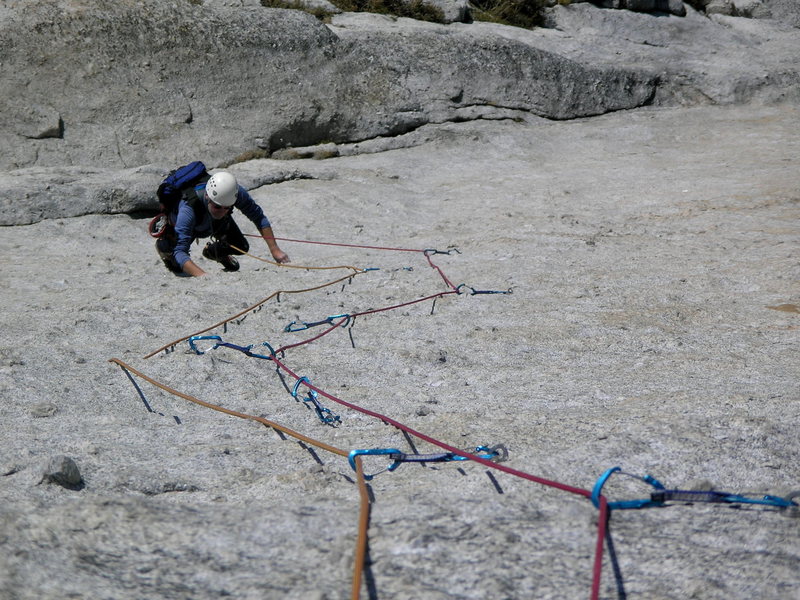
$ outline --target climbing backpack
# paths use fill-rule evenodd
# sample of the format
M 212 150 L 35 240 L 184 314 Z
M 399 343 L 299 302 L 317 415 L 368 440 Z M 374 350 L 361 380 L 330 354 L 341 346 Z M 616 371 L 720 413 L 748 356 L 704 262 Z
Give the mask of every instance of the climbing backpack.
M 150 222 L 149 229 L 150 235 L 155 238 L 162 237 L 170 227 L 169 216 L 176 208 L 181 199 L 186 198 L 197 214 L 199 202 L 194 187 L 198 184 L 206 181 L 211 177 L 202 161 L 195 161 L 171 171 L 159 186 L 156 193 L 160 204 L 160 213 Z

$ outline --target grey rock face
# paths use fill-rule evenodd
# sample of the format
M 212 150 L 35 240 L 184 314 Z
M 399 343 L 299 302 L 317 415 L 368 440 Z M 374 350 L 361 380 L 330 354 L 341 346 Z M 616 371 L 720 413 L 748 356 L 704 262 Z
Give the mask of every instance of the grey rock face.
M 51 107 L 32 104 L 21 110 L 18 116 L 18 120 L 14 123 L 16 132 L 22 137 L 32 139 L 59 138 L 63 138 L 63 122 L 58 112 Z
M 554 119 L 582 117 L 648 104 L 685 101 L 687 87 L 696 88 L 693 101 L 731 102 L 756 93 L 761 84 L 745 76 L 736 77 L 735 93 L 712 75 L 715 60 L 706 60 L 717 45 L 725 53 L 730 42 L 748 50 L 748 66 L 763 59 L 755 44 L 742 37 L 734 41 L 724 27 L 704 19 L 659 19 L 628 11 L 606 11 L 587 4 L 554 8 L 551 23 L 565 31 L 579 23 L 581 39 L 476 23 L 445 26 L 364 14 L 340 14 L 328 27 L 302 11 L 208 3 L 150 1 L 139 3 L 40 1 L 6 6 L 0 26 L 0 45 L 4 58 L 0 71 L 0 165 L 9 168 L 80 165 L 122 169 L 155 162 L 173 164 L 186 162 L 201 150 L 206 161 L 215 166 L 260 149 L 268 151 L 323 142 L 349 142 L 407 132 L 422 124 L 460 119 L 464 109 L 504 107 Z M 661 38 L 657 46 L 623 44 L 648 29 Z M 616 35 L 583 37 L 612 19 L 609 13 L 617 13 Z M 796 75 L 797 66 L 781 71 L 783 78 Z
M 5 398 L 0 436 L 0 598 L 40 600 L 83 598 L 215 600 L 223 597 L 338 600 L 350 596 L 359 494 L 346 461 L 143 385 L 141 396 L 107 360 L 118 355 L 175 388 L 250 414 L 263 415 L 346 449 L 414 445 L 386 424 L 350 413 L 335 431 L 311 420 L 270 366 L 222 348 L 201 357 L 182 350 L 141 361 L 153 347 L 229 316 L 275 290 L 308 288 L 322 280 L 318 270 L 272 268 L 248 256 L 237 274 L 216 272 L 202 280 L 175 278 L 161 267 L 139 212 L 155 208 L 155 185 L 173 166 L 199 157 L 212 167 L 254 157 L 229 167 L 274 218 L 280 236 L 463 250 L 459 255 L 433 257 L 455 281 L 515 292 L 504 296 L 452 296 L 431 308 L 360 319 L 353 338 L 329 336 L 284 359 L 324 388 L 461 447 L 498 442 L 507 443 L 513 467 L 587 488 L 612 464 L 687 489 L 717 488 L 798 498 L 797 395 L 797 241 L 798 17 L 796 0 L 766 1 L 772 19 L 605 10 L 586 4 L 552 8 L 549 29 L 529 31 L 489 24 L 439 26 L 370 15 L 340 15 L 327 26 L 297 11 L 265 10 L 257 0 L 9 1 L 0 4 L 0 224 L 7 225 L 0 236 L 4 309 L 0 314 L 0 390 Z M 374 479 L 364 597 L 443 599 L 587 597 L 599 514 L 590 502 L 468 464 L 406 467 Z M 716 504 L 615 512 L 610 535 L 619 553 L 619 574 L 605 560 L 602 597 L 782 600 L 800 585 L 797 510 L 734 510 Z M 393 303 L 443 289 L 440 277 L 409 256 L 297 243 L 290 250 L 296 266 L 355 264 L 378 268 L 345 285 L 271 304 L 222 332 L 237 343 L 294 344 L 286 322 Z M 644 483 L 628 478 L 605 488 L 610 500 L 641 497 Z
M 771 18 L 776 21 L 791 27 L 800 28 L 800 4 L 794 0 L 765 0 L 765 6 L 769 11 Z
M 762 0 L 739 0 L 735 3 L 735 7 L 737 16 L 751 18 L 769 18 L 771 13 Z
M 728 15 L 733 15 L 735 12 L 735 7 L 732 0 L 710 0 L 705 7 L 705 13 L 709 15 L 715 14 Z
M 797 314 L 798 109 L 797 105 L 670 108 L 654 107 L 568 122 L 535 118 L 426 125 L 404 136 L 359 142 L 361 149 L 413 137 L 414 147 L 321 160 L 254 160 L 234 166 L 245 186 L 256 186 L 281 172 L 296 179 L 253 191 L 283 237 L 413 247 L 459 248 L 461 254 L 430 256 L 453 281 L 486 289 L 513 289 L 513 295 L 453 295 L 436 303 L 359 319 L 350 337 L 340 329 L 306 347 L 287 350 L 284 363 L 336 396 L 395 418 L 456 447 L 505 443 L 511 467 L 589 489 L 605 469 L 619 464 L 628 474 L 652 474 L 668 487 L 746 492 L 784 496 L 800 487 Z M 360 497 L 347 459 L 302 446 L 263 427 L 191 404 L 138 380 L 152 413 L 127 378 L 107 361 L 115 356 L 181 392 L 274 421 L 343 449 L 391 447 L 428 453 L 429 445 L 342 407 L 342 427 L 329 429 L 288 393 L 271 364 L 222 347 L 197 357 L 185 345 L 143 361 L 143 354 L 239 311 L 278 289 L 304 289 L 340 274 L 274 267 L 247 256 L 236 274 L 211 268 L 208 279 L 175 278 L 160 264 L 142 218 L 90 215 L 3 229 L 0 235 L 4 308 L 0 313 L 0 377 L 4 424 L 0 431 L 0 599 L 33 600 L 91 598 L 188 600 L 350 598 Z M 591 502 L 468 463 L 424 466 L 410 464 L 374 477 L 366 575 L 378 598 L 453 600 L 588 598 L 599 514 Z M 620 572 L 604 556 L 601 598 L 737 600 L 783 600 L 800 585 L 798 524 L 789 511 L 706 504 L 614 513 L 610 526 Z M 293 294 L 216 333 L 236 344 L 293 344 L 320 331 L 286 333 L 285 324 L 401 302 L 445 289 L 422 255 L 292 243 L 293 265 L 380 267 L 322 293 Z M 80 493 L 34 481 L 54 452 L 73 457 L 88 485 Z M 647 497 L 650 487 L 638 479 L 614 477 L 604 489 L 610 501 Z M 59 404 L 55 416 L 36 416 L 45 400 Z M 375 474 L 390 463 L 375 456 L 366 469 Z
M 8 172 L 0 172 L 0 185 L 4 189 L 0 194 L 0 208 L 7 214 L 0 221 L 4 225 L 15 225 L 31 223 L 46 218 L 68 217 L 97 211 L 101 213 L 132 212 L 157 208 L 153 188 L 166 175 L 167 171 L 145 166 L 132 169 L 95 169 L 83 167 L 38 168 L 20 169 Z
M 334 143 L 334 150 L 310 150 L 310 155 L 333 156 L 346 144 L 351 150 L 369 140 L 407 134 L 426 124 L 463 120 L 538 117 L 562 120 L 645 106 L 800 101 L 799 31 L 773 19 L 753 21 L 714 15 L 712 20 L 690 8 L 685 17 L 601 9 L 588 2 L 550 8 L 545 29 L 529 30 L 486 23 L 438 25 L 363 13 L 337 15 L 327 26 L 299 10 L 264 9 L 259 3 L 175 3 L 153 0 L 134 6 L 122 3 L 42 0 L 31 3 L 11 3 L 0 8 L 0 168 L 0 225 L 32 223 L 44 218 L 154 209 L 154 187 L 169 169 L 200 157 L 211 168 L 261 156 L 294 156 L 294 148 Z M 283 167 L 265 176 L 274 180 L 293 176 Z M 771 0 L 769 10 L 788 6 Z
M 174 166 L 163 166 L 145 165 L 131 169 L 94 169 L 81 167 L 38 168 L 20 169 L 0 174 L 0 225 L 23 225 L 37 222 L 44 219 L 75 216 L 87 214 L 113 214 L 155 210 L 159 207 L 155 192 L 159 183 Z M 240 183 L 249 188 L 296 179 L 325 179 L 331 176 L 321 168 L 319 173 L 312 173 L 281 161 L 271 161 L 268 169 L 252 175 L 245 169 L 234 166 L 230 168 L 236 175 Z
M 625 9 L 636 12 L 657 13 L 665 12 L 673 14 L 677 16 L 684 16 L 686 11 L 683 0 L 573 0 L 570 4 L 590 3 L 602 8 L 611 9 Z M 555 6 L 560 3 L 551 1 L 550 6 Z
M 67 488 L 73 489 L 77 488 L 84 482 L 77 465 L 72 458 L 62 455 L 51 457 L 42 473 L 42 482 L 47 483 L 54 483 Z
M 800 97 L 800 73 L 793 63 L 797 63 L 800 45 L 796 31 L 770 21 L 742 19 L 713 20 L 689 7 L 685 17 L 656 17 L 644 13 L 596 9 L 586 4 L 550 8 L 548 24 L 555 31 L 551 37 L 558 39 L 561 53 L 584 65 L 614 62 L 621 66 L 635 66 L 644 71 L 658 74 L 658 83 L 653 103 L 659 105 L 726 104 L 752 102 L 796 102 Z
M 160 155 L 176 162 L 198 144 L 216 149 L 216 156 L 229 158 L 253 146 L 252 137 L 276 130 L 289 120 L 284 102 L 310 113 L 326 84 L 317 67 L 325 63 L 334 39 L 330 31 L 307 13 L 256 8 L 208 9 L 186 2 L 147 2 L 129 6 L 114 2 L 69 3 L 44 0 L 10 10 L 0 26 L 0 44 L 4 57 L 2 65 L 2 165 L 13 166 L 84 164 L 121 167 L 145 164 Z M 41 104 L 63 119 L 63 137 L 29 144 L 14 131 L 15 124 L 29 121 L 29 105 Z M 216 123 L 215 133 L 200 131 L 209 123 Z
M 43 402 L 36 405 L 31 408 L 31 415 L 35 418 L 47 418 L 52 416 L 56 414 L 58 410 L 58 406 L 51 402 Z
M 463 22 L 466 23 L 470 22 L 472 18 L 468 0 L 429 0 L 429 4 L 438 8 L 442 11 L 445 23 Z

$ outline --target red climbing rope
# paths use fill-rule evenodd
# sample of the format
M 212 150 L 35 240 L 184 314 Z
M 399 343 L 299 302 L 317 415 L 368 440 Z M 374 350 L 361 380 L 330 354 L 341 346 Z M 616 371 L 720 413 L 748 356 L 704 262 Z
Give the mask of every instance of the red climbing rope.
M 327 335 L 338 328 L 350 323 L 353 318 L 393 310 L 422 302 L 431 301 L 452 294 L 460 294 L 460 287 L 455 286 L 430 257 L 434 254 L 450 254 L 430 249 L 426 250 L 291 239 L 287 238 L 274 238 L 281 241 L 365 249 L 423 253 L 430 267 L 437 271 L 450 290 L 389 306 L 344 315 L 319 334 L 296 343 L 284 345 L 273 352 L 269 358 L 281 370 L 297 381 L 297 386 L 302 385 L 333 402 L 358 412 L 375 418 L 408 434 L 453 454 L 516 477 L 589 499 L 592 495 L 592 491 L 531 474 L 460 449 L 416 430 L 388 416 L 341 399 L 310 383 L 308 379 L 297 374 L 278 358 L 279 353 L 283 358 L 287 350 L 306 345 Z M 606 497 L 599 495 L 600 513 L 594 561 L 591 595 L 592 600 L 597 600 L 600 591 L 605 533 L 609 511 Z M 359 533 L 358 548 L 363 549 L 366 544 L 366 522 L 368 518 L 369 503 L 363 501 L 366 490 L 360 461 L 356 459 L 359 487 L 362 494 L 362 508 Z M 202 333 L 224 324 L 251 310 L 280 293 L 278 292 L 233 317 L 203 330 Z M 361 583 L 360 574 L 363 564 L 357 564 L 353 585 L 353 597 L 357 598 Z M 188 336 L 148 354 L 147 358 L 192 336 Z M 298 293 L 320 288 L 335 282 L 330 282 L 317 287 L 300 290 L 284 291 L 284 293 Z M 161 388 L 184 397 L 188 397 L 153 381 Z M 357 550 L 356 555 L 363 561 L 363 550 Z M 113 359 L 124 368 L 132 369 Z M 337 453 L 342 453 L 337 449 L 332 449 Z M 276 427 L 270 422 L 269 426 Z
M 405 252 L 424 253 L 426 250 L 417 249 L 379 246 L 351 244 L 346 243 L 318 241 L 294 239 L 288 238 L 274 237 L 275 240 L 280 241 L 318 245 L 364 249 Z M 261 238 L 262 236 L 254 234 L 246 234 L 248 237 Z

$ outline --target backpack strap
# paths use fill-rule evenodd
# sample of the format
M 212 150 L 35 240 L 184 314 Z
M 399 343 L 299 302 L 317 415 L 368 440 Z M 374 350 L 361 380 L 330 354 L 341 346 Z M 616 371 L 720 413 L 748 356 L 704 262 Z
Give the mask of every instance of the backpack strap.
M 203 202 L 197 193 L 196 186 L 200 183 L 206 183 L 211 176 L 206 175 L 187 188 L 182 193 L 182 197 L 193 210 L 194 210 L 196 222 L 201 219 L 203 212 Z

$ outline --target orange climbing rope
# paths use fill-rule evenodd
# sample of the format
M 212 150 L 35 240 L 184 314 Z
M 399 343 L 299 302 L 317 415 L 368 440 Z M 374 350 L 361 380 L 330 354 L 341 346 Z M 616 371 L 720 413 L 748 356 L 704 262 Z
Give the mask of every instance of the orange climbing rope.
M 164 391 L 198 405 L 226 414 L 247 420 L 258 422 L 265 426 L 281 432 L 299 441 L 334 454 L 345 457 L 349 456 L 348 452 L 321 441 L 311 438 L 264 418 L 228 409 L 202 400 L 169 387 L 151 378 L 117 358 L 110 358 L 109 362 L 116 364 L 126 372 L 131 373 Z M 365 562 L 370 505 L 369 495 L 360 458 L 356 457 L 355 461 L 357 466 L 357 475 L 360 499 L 357 542 L 355 552 L 352 594 L 352 600 L 359 600 L 363 568 Z
M 363 269 L 348 265 L 330 266 L 317 266 L 297 265 L 289 263 L 279 263 L 250 253 L 231 244 L 228 245 L 232 248 L 238 251 L 241 255 L 245 255 L 265 263 L 280 267 L 307 270 L 325 270 L 348 269 L 352 270 L 357 273 L 363 271 Z
M 208 327 L 173 341 L 151 352 L 144 357 L 146 359 L 150 358 L 158 353 L 169 349 L 190 338 L 223 326 L 255 310 L 273 298 L 279 298 L 281 294 L 298 294 L 317 290 L 349 280 L 356 276 L 366 271 L 360 270 L 341 278 L 312 287 L 294 290 L 279 290 L 236 314 Z

